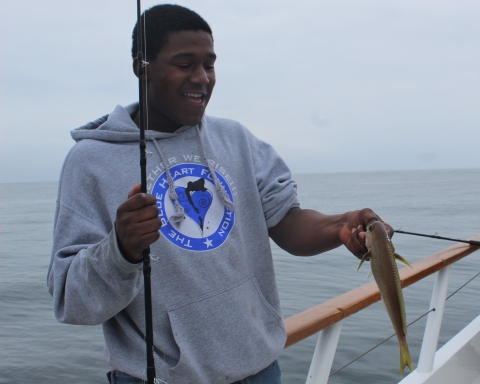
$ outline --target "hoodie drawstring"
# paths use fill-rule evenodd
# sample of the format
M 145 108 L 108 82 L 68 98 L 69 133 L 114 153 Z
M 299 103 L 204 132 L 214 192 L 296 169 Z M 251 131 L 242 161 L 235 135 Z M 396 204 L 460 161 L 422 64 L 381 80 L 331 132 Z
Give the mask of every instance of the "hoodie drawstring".
M 203 157 L 206 164 L 214 181 L 214 184 L 219 195 L 226 209 L 230 211 L 234 211 L 234 203 L 230 199 L 224 188 L 221 183 L 207 158 L 202 139 L 201 138 L 200 131 L 197 124 L 196 129 L 198 138 L 202 152 Z
M 175 185 L 165 158 L 155 138 L 153 139 L 153 143 L 159 155 L 166 171 L 167 180 L 169 187 L 169 196 L 173 203 L 175 209 L 175 213 L 169 217 L 169 221 L 176 223 L 182 222 L 185 218 L 184 208 L 178 203 L 178 196 L 175 190 Z M 196 130 L 204 161 L 211 175 L 218 194 L 225 208 L 230 211 L 234 211 L 234 204 L 229 197 L 221 183 L 207 158 L 198 126 L 196 126 Z
M 175 212 L 171 217 L 170 215 L 169 221 L 176 223 L 179 223 L 184 220 L 185 216 L 183 207 L 179 204 L 178 200 L 178 196 L 175 190 L 174 182 L 165 158 L 158 144 L 154 138 L 153 142 L 160 156 L 165 169 L 166 169 L 167 180 L 169 187 L 169 196 L 173 203 L 174 204 Z

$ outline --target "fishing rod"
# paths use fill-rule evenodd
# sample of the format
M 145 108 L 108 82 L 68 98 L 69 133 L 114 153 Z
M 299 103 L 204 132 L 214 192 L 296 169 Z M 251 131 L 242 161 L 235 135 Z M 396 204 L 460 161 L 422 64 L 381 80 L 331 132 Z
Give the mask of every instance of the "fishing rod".
M 412 235 L 425 237 L 439 239 L 445 240 L 458 242 L 467 243 L 474 246 L 480 246 L 480 241 L 470 240 L 463 240 L 450 238 L 434 235 L 429 235 L 411 232 L 408 232 L 400 230 L 395 230 L 394 232 L 396 233 Z
M 146 178 L 146 166 L 147 162 L 146 157 L 145 126 L 145 111 L 144 88 L 144 76 L 146 63 L 144 59 L 145 46 L 144 33 L 143 35 L 144 28 L 141 15 L 141 1 L 137 0 L 137 68 L 139 83 L 139 119 L 140 139 L 139 143 L 140 151 L 141 185 L 141 193 L 147 193 Z M 142 252 L 143 262 L 144 288 L 145 310 L 145 334 L 147 365 L 147 384 L 154 384 L 156 374 L 155 373 L 154 359 L 153 336 L 152 304 L 151 297 L 151 271 L 150 248 L 149 246 Z

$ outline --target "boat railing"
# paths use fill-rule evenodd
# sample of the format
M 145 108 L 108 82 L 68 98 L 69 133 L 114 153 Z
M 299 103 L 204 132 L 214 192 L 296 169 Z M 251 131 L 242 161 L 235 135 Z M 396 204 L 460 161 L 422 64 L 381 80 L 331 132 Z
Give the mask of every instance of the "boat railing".
M 285 319 L 285 326 L 287 334 L 286 348 L 320 331 L 306 381 L 307 384 L 327 384 L 341 332 L 343 320 L 352 315 L 366 308 L 381 299 L 380 293 L 376 283 L 374 281 Z M 409 286 L 435 273 L 437 273 L 433 289 L 425 331 L 417 367 L 417 371 L 427 373 L 432 371 L 443 316 L 450 273 L 452 264 L 479 249 L 480 247 L 470 245 L 463 243 L 458 243 L 452 246 L 412 264 L 413 268 L 405 267 L 399 270 L 402 288 Z M 469 240 L 480 240 L 480 233 Z

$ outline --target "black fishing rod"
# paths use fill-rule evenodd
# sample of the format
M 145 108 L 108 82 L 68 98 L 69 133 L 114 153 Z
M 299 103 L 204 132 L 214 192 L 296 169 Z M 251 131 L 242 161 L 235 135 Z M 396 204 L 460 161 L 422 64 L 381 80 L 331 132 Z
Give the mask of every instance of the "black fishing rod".
M 429 235 L 417 233 L 403 231 L 401 230 L 396 230 L 393 232 L 398 233 L 412 235 L 425 237 L 438 239 L 458 242 L 467 243 L 474 246 L 480 246 L 480 241 L 470 240 L 463 240 L 450 238 L 434 235 Z
M 141 1 L 137 0 L 137 69 L 139 81 L 139 118 L 140 140 L 139 142 L 140 150 L 141 186 L 141 193 L 147 193 L 146 178 L 146 166 L 147 162 L 146 157 L 145 126 L 145 114 L 144 85 L 145 59 L 144 61 L 145 43 L 143 32 L 144 31 L 141 13 Z M 154 384 L 156 374 L 155 373 L 154 359 L 153 336 L 152 306 L 151 295 L 151 271 L 150 248 L 149 246 L 142 252 L 143 260 L 144 288 L 145 310 L 145 335 L 147 362 L 147 384 Z

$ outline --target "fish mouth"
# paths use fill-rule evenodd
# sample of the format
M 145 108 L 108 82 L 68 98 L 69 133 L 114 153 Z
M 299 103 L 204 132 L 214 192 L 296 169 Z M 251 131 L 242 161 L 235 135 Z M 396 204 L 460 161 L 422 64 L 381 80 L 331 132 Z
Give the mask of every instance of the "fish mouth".
M 375 226 L 375 222 L 376 224 L 377 220 L 371 220 L 367 225 L 367 231 L 371 231 L 369 232 L 373 231 L 373 230 Z

